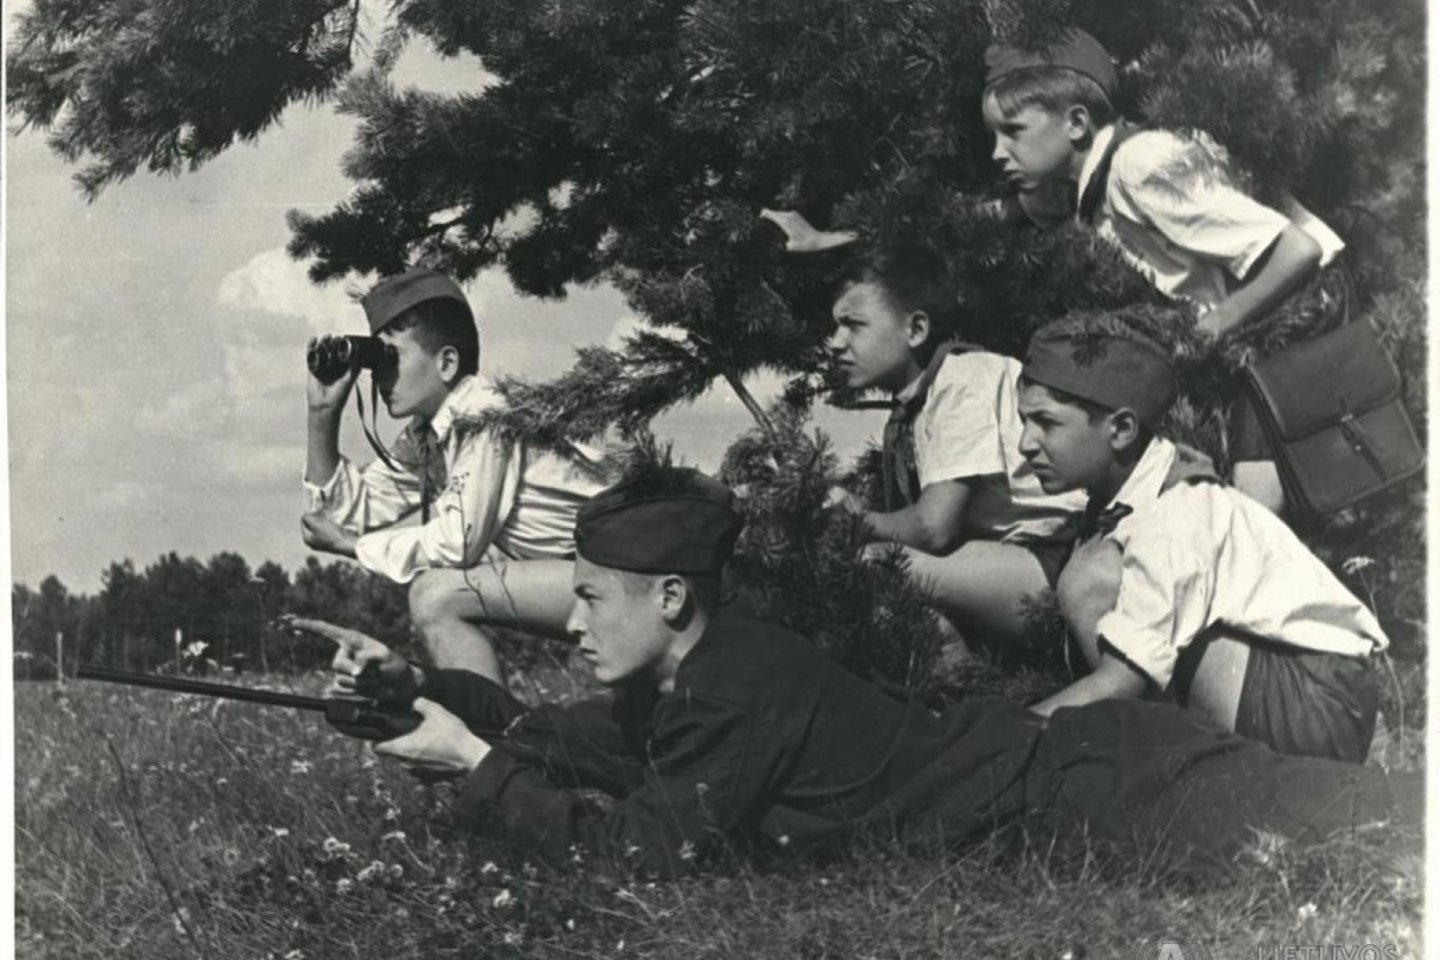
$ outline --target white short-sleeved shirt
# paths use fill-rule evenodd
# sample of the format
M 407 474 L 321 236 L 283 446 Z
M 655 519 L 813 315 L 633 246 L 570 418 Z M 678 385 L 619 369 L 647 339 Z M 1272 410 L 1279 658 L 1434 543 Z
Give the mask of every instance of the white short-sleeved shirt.
M 1123 142 L 1113 153 L 1105 194 L 1093 224 L 1099 235 L 1115 245 L 1123 256 L 1167 296 L 1193 303 L 1202 314 L 1215 306 L 1250 276 L 1252 268 L 1292 221 L 1315 240 L 1322 250 L 1321 266 L 1328 264 L 1345 246 L 1328 226 L 1292 199 L 1283 212 L 1264 205 L 1237 188 L 1227 170 L 1229 160 L 1225 150 L 1202 132 L 1187 137 L 1166 130 L 1142 130 Z M 1115 134 L 1114 125 L 1098 131 L 1077 183 L 1082 196 Z
M 393 469 L 379 459 L 360 469 L 343 456 L 331 478 L 323 486 L 305 482 L 310 511 L 320 511 L 350 531 L 362 534 L 356 545 L 356 558 L 366 569 L 405 584 L 427 567 L 471 567 L 481 562 L 492 548 L 510 559 L 562 558 L 573 553 L 575 517 L 581 504 L 605 485 L 597 469 L 601 454 L 583 445 L 574 445 L 573 456 L 563 456 L 518 442 L 505 442 L 489 430 L 457 429 L 456 418 L 475 416 L 504 402 L 485 377 L 467 376 L 454 387 L 426 429 L 433 430 L 436 448 L 443 451 L 447 483 L 434 497 L 427 524 L 396 525 L 421 508 L 421 479 L 418 470 Z
M 1374 616 L 1295 535 L 1276 515 L 1238 491 L 1217 482 L 1180 483 L 1160 492 L 1177 454 L 1174 443 L 1155 437 L 1110 505 L 1124 504 L 1132 508 L 1109 535 L 1122 551 L 1121 583 L 1115 607 L 1098 621 L 1098 635 L 1163 689 L 1171 682 L 1179 653 L 1209 627 L 1221 625 L 1257 638 L 1304 649 L 1364 657 L 1389 645 Z
M 1023 364 L 1014 358 L 980 351 L 950 355 L 939 368 L 914 425 L 916 464 L 921 488 L 945 480 L 965 479 L 973 482 L 963 518 L 967 537 L 1000 541 L 1029 542 L 1055 539 L 1084 506 L 1086 497 L 1078 491 L 1059 495 L 1046 495 L 1018 446 L 1023 425 L 1018 411 L 1017 382 Z

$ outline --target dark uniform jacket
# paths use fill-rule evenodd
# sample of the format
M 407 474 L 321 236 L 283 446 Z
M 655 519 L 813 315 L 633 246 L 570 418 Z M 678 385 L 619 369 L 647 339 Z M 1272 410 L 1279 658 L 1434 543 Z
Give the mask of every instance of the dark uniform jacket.
M 600 860 L 660 874 L 678 873 L 723 849 L 744 850 L 757 842 L 802 848 L 830 843 L 856 830 L 937 829 L 950 839 L 973 837 L 1016 822 L 1126 838 L 1152 824 L 1171 838 L 1221 852 L 1249 835 L 1249 823 L 1292 835 L 1390 814 L 1390 786 L 1378 769 L 1280 755 L 1200 723 L 1174 707 L 1121 700 L 1056 712 L 1049 724 L 1017 703 L 978 697 L 938 713 L 894 698 L 845 671 L 797 634 L 722 611 L 678 667 L 673 692 L 661 695 L 643 677 L 621 689 L 613 701 L 526 709 L 497 685 L 463 671 L 434 671 L 422 692 L 479 730 L 509 726 L 506 736 L 461 784 L 456 815 L 476 830 L 499 833 L 550 864 Z M 580 787 L 610 795 L 613 804 L 596 804 Z

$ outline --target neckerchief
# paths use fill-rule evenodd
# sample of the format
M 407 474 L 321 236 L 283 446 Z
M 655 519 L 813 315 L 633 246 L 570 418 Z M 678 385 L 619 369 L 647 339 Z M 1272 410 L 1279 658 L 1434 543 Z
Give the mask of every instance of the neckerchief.
M 928 397 L 929 390 L 944 361 L 952 354 L 961 354 L 979 349 L 974 345 L 952 340 L 940 344 L 917 382 L 915 391 L 904 400 L 897 399 L 893 404 L 882 437 L 882 463 L 885 509 L 893 511 L 917 502 L 921 494 L 914 440 L 914 424 Z
M 1094 225 L 1106 193 L 1112 160 L 1117 149 L 1129 138 L 1142 131 L 1141 127 L 1132 124 L 1122 118 L 1116 121 L 1111 139 L 1087 183 L 1085 189 L 1078 199 L 1076 209 L 1078 217 L 1087 224 Z

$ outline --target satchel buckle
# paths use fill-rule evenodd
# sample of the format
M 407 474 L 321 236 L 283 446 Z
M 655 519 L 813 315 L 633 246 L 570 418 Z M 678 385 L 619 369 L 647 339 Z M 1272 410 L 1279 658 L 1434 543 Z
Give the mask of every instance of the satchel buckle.
M 1374 450 L 1372 441 L 1349 407 L 1345 398 L 1342 395 L 1339 399 L 1342 415 L 1339 424 L 1342 436 L 1355 454 L 1364 460 L 1382 480 L 1387 479 L 1384 467 Z

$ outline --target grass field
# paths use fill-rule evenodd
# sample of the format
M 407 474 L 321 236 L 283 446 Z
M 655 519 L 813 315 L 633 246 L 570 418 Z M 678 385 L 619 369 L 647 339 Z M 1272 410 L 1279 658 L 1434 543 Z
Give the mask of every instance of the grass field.
M 1332 956 L 1418 958 L 1422 885 L 1418 836 L 1339 838 L 1324 847 L 1300 851 L 1260 839 L 1223 875 L 1179 875 L 1132 857 L 1115 859 L 1095 850 L 1064 856 L 997 841 L 958 851 L 894 851 L 863 843 L 840 861 L 780 860 L 673 883 L 630 882 L 579 872 L 559 876 L 516 863 L 445 826 L 446 787 L 427 787 L 371 755 L 367 746 L 331 731 L 317 715 L 87 682 L 19 684 L 16 689 L 16 955 L 31 958 L 310 958 L 576 957 L 851 958 L 875 957 L 1122 958 L 1159 955 L 1138 949 L 1145 941 L 1164 936 L 1205 949 L 1211 958 L 1269 958 L 1288 945 L 1371 945 L 1374 950 Z M 324 680 L 320 675 L 270 679 L 276 688 L 317 692 Z M 544 693 L 568 695 L 575 681 L 556 672 Z M 1414 856 L 1393 857 L 1413 841 Z

